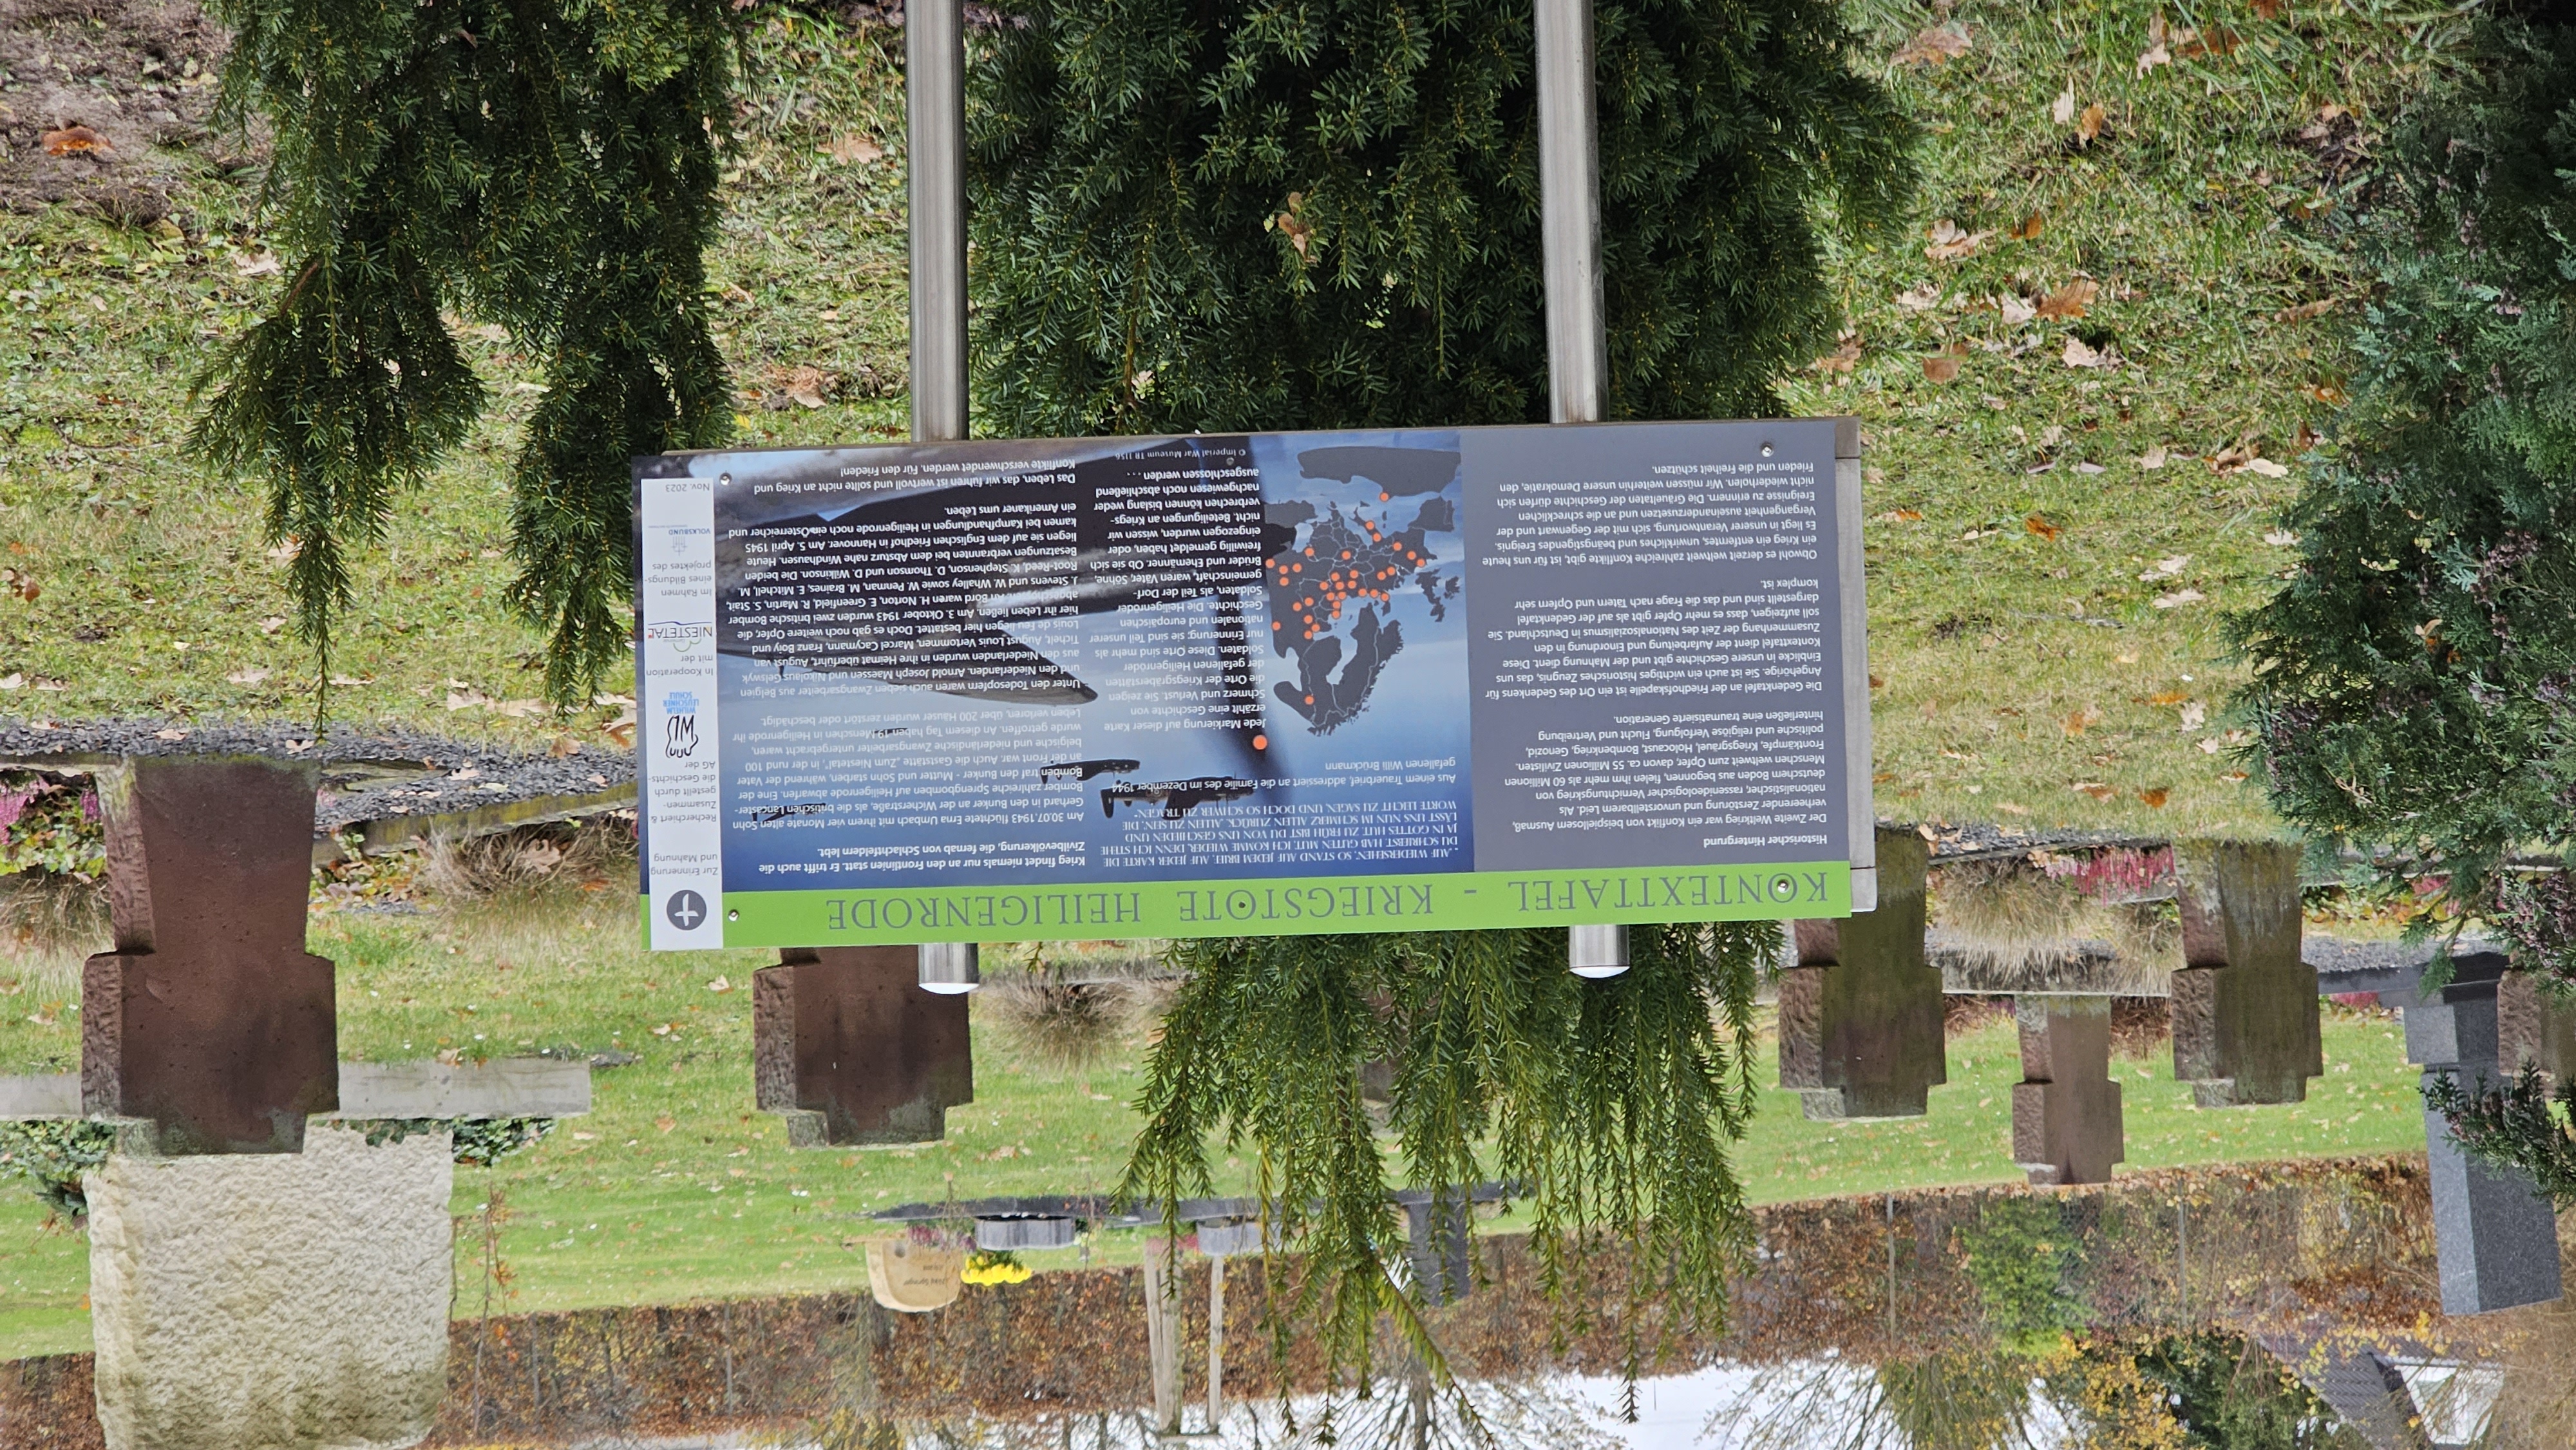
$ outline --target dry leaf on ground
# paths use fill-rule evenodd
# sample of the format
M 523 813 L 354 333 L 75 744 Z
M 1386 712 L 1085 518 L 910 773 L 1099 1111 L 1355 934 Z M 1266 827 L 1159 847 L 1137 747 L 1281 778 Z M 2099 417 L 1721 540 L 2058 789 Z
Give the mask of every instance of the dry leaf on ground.
M 272 671 L 265 667 L 253 666 L 228 673 L 225 678 L 229 682 L 241 685 L 256 685 L 271 677 Z
M 2009 230 L 2008 236 L 2014 240 L 2034 240 L 2043 234 L 2045 227 L 2044 215 L 2034 211 L 2026 217 L 2023 222 Z
M 2178 555 L 2161 558 L 2148 570 L 2137 576 L 2140 582 L 2158 582 L 2178 577 L 2190 560 L 2190 555 Z
M 2168 460 L 2168 452 L 2162 444 L 2150 446 L 2137 460 L 2139 468 L 2151 471 L 2163 468 Z
M 2262 537 L 2262 542 L 2273 547 L 2290 547 L 2299 543 L 2301 537 L 2293 531 L 2285 529 L 2274 529 L 2265 533 Z
M 2090 726 L 2098 723 L 2104 718 L 2103 713 L 2097 705 L 2088 704 L 2080 710 L 2070 714 L 2062 721 L 2064 731 L 2068 738 L 2080 737 Z
M 2025 531 L 2044 540 L 2054 541 L 2059 537 L 2062 531 L 2060 527 L 2039 515 L 2034 514 L 2024 518 Z
M 2073 320 L 2083 318 L 2099 292 L 2099 283 L 2089 278 L 2079 278 L 2048 293 L 2036 304 L 2036 316 L 2047 319 Z
M 828 149 L 828 153 L 834 160 L 846 164 L 862 164 L 877 160 L 884 154 L 881 146 L 864 134 L 853 132 L 837 137 Z
M 2337 304 L 2337 299 L 2327 298 L 2299 304 L 2281 310 L 2274 315 L 2275 322 L 2294 323 L 2316 318 L 2334 309 Z
M 272 616 L 261 620 L 259 624 L 260 632 L 264 635 L 274 635 L 289 621 L 283 616 Z
M 2156 597 L 2151 603 L 2156 609 L 2172 609 L 2203 601 L 2207 596 L 2196 590 L 2187 588 L 2177 592 Z
M 2183 704 L 2179 712 L 2180 727 L 2186 730 L 2197 728 L 2206 721 L 2206 706 L 2204 702 L 2190 701 Z
M 1914 312 L 1930 310 L 1938 305 L 1941 295 L 1940 289 L 1936 283 L 1927 281 L 1896 296 L 1894 300 L 1900 310 Z
M 2062 126 L 2072 124 L 2077 112 L 2075 91 L 2071 83 L 2056 99 L 2052 106 L 2051 115 L 2053 123 Z
M 1972 47 L 1969 32 L 1957 21 L 1948 21 L 1920 32 L 1894 55 L 1893 63 L 1899 65 L 1915 64 L 1938 66 L 1969 52 Z
M 2099 782 L 2075 782 L 2070 789 L 2085 794 L 2100 802 L 2108 802 L 2117 794 L 2116 790 L 2107 784 Z
M 2066 366 L 2090 368 L 2117 367 L 2121 361 L 2115 346 L 2107 346 L 2097 350 L 2076 337 L 2071 336 L 2066 339 L 2062 359 Z
M 235 257 L 234 270 L 239 277 L 248 278 L 279 274 L 283 270 L 281 261 L 271 252 L 264 251 L 245 257 Z
M 2138 791 L 2138 799 L 2151 808 L 2162 808 L 2169 798 L 2169 790 L 2165 788 L 2150 788 Z
M 2148 47 L 2138 55 L 2135 64 L 2135 75 L 2142 77 L 2156 67 L 2171 64 L 2172 55 L 2167 45 L 2166 23 L 2160 10 L 2152 16 L 2148 28 Z
M 1938 261 L 1955 260 L 1973 253 L 1992 237 L 1992 231 L 1965 233 L 1952 218 L 1941 218 L 1927 229 L 1926 258 Z
M 2285 477 L 2289 471 L 2286 465 L 2259 456 L 2247 460 L 2243 465 L 2244 470 L 2256 473 L 2261 476 L 2272 478 Z
M 2037 314 L 2035 305 L 2027 299 L 2015 294 L 1999 294 L 1995 301 L 2003 322 L 2009 327 L 2019 327 L 2033 320 Z
M 1921 359 L 1922 370 L 1927 381 L 1943 384 L 1955 381 L 1960 373 L 1961 360 L 1957 356 L 1945 354 Z
M 2077 134 L 2081 142 L 2088 145 L 2102 134 L 2107 114 L 2103 106 L 2098 102 L 2087 105 L 2077 119 Z
M 107 138 L 86 125 L 75 124 L 61 129 L 45 132 L 40 140 L 47 154 L 58 157 L 83 154 L 98 155 L 112 153 L 115 148 Z
M 1862 355 L 1861 345 L 1855 337 L 1844 339 L 1834 351 L 1818 358 L 1810 364 L 1810 370 L 1822 373 L 1850 373 Z

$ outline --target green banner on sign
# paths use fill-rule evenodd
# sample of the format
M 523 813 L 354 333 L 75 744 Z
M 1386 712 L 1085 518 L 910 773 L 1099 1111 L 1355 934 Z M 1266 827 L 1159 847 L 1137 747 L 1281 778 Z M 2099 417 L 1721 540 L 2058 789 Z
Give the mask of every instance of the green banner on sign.
M 987 942 L 1095 937 L 1193 937 L 1419 930 L 1432 931 L 1594 924 L 1844 917 L 1851 914 L 1851 870 L 1844 862 L 1692 868 L 1161 882 L 1111 885 L 730 892 L 724 896 L 726 946 L 751 947 Z

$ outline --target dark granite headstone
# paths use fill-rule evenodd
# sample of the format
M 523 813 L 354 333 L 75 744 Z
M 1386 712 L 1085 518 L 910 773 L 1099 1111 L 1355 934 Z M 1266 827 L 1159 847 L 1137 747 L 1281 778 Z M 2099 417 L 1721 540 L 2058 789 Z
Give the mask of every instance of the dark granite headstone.
M 2176 843 L 2174 854 L 2185 963 L 2172 979 L 2171 1004 L 2176 1079 L 2194 1083 L 2197 1104 L 2204 1108 L 2304 1102 L 2306 1081 L 2323 1073 L 2318 974 L 2301 956 L 2300 847 L 2286 842 L 2190 841 Z
M 1929 1087 L 1946 1082 L 1941 973 L 1925 959 L 1929 845 L 1911 829 L 1881 828 L 1877 833 L 1877 909 L 1840 920 L 1798 921 L 1792 927 L 1797 964 L 1781 973 L 1779 992 L 1781 1085 L 1800 1092 L 1806 1117 L 1813 1121 L 1924 1116 Z
M 312 766 L 246 757 L 133 757 L 95 777 L 105 817 L 114 950 L 87 959 L 82 988 L 82 1101 L 86 1113 L 151 1120 L 162 1154 L 300 1153 L 307 1116 L 338 1109 L 334 963 L 305 950 L 317 773 Z
M 2475 1159 L 2462 1149 L 2439 1114 L 2427 1109 L 2425 1119 L 2439 1280 L 2445 1314 L 2477 1314 L 2554 1300 L 2563 1293 L 2555 1213 L 2528 1174 Z M 2453 982 L 2436 992 L 2418 995 L 2403 1008 L 2408 1059 L 2424 1068 L 2426 1077 L 2453 1075 L 2472 1086 L 2500 1081 L 2498 991 L 2505 964 L 2501 955 L 2479 954 L 2456 958 Z
M 792 1142 L 799 1146 L 934 1142 L 944 1135 L 944 1110 L 973 1100 L 972 1056 L 966 996 L 928 993 L 917 986 L 917 953 L 911 946 L 784 949 L 780 964 L 754 973 L 755 1096 L 759 1108 L 789 1115 Z
M 2120 1085 L 2109 1077 L 2110 998 L 2103 996 L 2023 996 L 2015 1002 L 2025 1080 L 2012 1089 L 2012 1135 L 2014 1159 L 2035 1186 L 2109 1182 L 2114 1165 L 2124 1159 L 2124 1123 Z
M 1408 1261 L 1418 1300 L 1434 1307 L 1461 1300 L 1473 1291 L 1472 1208 L 1468 1190 L 1455 1189 L 1437 1193 L 1416 1191 L 1396 1195 L 1405 1215 L 1408 1235 Z

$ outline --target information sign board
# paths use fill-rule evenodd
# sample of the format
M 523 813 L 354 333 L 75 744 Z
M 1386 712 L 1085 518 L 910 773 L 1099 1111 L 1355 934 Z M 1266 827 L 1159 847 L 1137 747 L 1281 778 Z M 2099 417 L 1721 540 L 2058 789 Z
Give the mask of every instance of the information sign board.
M 1360 931 L 1832 916 L 1870 905 L 1870 797 L 1856 426 L 1832 419 L 946 443 L 678 454 L 637 459 L 642 614 L 638 688 L 648 930 L 656 948 Z

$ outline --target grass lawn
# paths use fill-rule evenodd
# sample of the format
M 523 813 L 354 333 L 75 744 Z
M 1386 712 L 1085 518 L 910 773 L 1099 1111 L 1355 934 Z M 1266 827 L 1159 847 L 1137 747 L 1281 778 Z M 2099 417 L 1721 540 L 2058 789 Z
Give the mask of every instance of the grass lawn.
M 1092 1072 L 1050 1073 L 1013 1062 L 979 1022 L 977 1102 L 950 1114 L 948 1141 L 915 1149 L 788 1150 L 779 1119 L 751 1110 L 750 975 L 768 955 L 651 956 L 636 945 L 629 899 L 612 890 L 568 911 L 475 920 L 343 913 L 316 917 L 312 947 L 339 962 L 341 1050 L 360 1059 L 418 1058 L 445 1047 L 521 1052 L 553 1046 L 632 1051 L 638 1062 L 594 1074 L 594 1112 L 491 1170 L 459 1169 L 452 1210 L 459 1218 L 457 1313 L 481 1313 L 486 1285 L 481 1212 L 497 1190 L 507 1216 L 493 1227 L 508 1281 L 494 1288 L 493 1308 L 518 1310 L 772 1294 L 864 1284 L 858 1240 L 878 1231 L 863 1215 L 890 1203 L 1111 1188 L 1133 1133 L 1141 1037 Z M 1794 1094 L 1769 1090 L 1736 1161 L 1756 1202 L 2017 1177 L 2009 1162 L 2009 1086 L 2020 1078 L 2015 1031 L 1999 1020 L 1951 1043 L 1949 1085 L 1935 1090 L 1927 1119 L 1882 1123 L 1806 1123 Z M 2200 1112 L 2170 1076 L 2170 1057 L 2121 1061 L 2131 1168 L 2421 1147 L 2420 1112 L 2393 1022 L 2329 1010 L 2326 1074 L 2305 1106 Z M 15 1185 L 0 1190 L 0 1357 L 87 1347 L 86 1239 L 43 1227 L 41 1205 Z M 76 1054 L 78 1018 L 43 984 L 22 983 L 0 1032 L 0 1072 L 64 1069 Z M 1129 1234 L 1096 1247 L 1108 1259 L 1136 1252 Z M 1039 1268 L 1078 1263 L 1070 1251 L 1030 1256 Z M 1761 1081 L 1777 1081 L 1766 1047 Z
M 1853 329 L 1846 346 L 1790 386 L 1798 410 L 1859 415 L 1867 425 L 1872 660 L 1881 812 L 1905 818 L 2170 829 L 2277 829 L 2230 750 L 2221 613 L 2260 598 L 2285 556 L 2263 539 L 2297 482 L 2300 456 L 2341 395 L 2335 311 L 2355 294 L 2332 228 L 2371 134 L 2445 59 L 2464 21 L 2418 0 L 2179 8 L 2162 0 L 1966 1 L 1947 11 L 1967 50 L 1937 66 L 1894 61 L 1933 13 L 1887 0 L 1855 0 L 1865 53 L 1925 125 L 1921 228 L 1947 223 L 1960 239 L 1936 244 L 1920 229 L 1829 259 Z M 188 173 L 180 227 L 154 235 L 55 210 L 0 218 L 0 551 L 40 587 L 37 599 L 0 598 L 0 675 L 26 678 L 18 707 L 46 714 L 267 714 L 308 708 L 309 664 L 277 621 L 286 611 L 253 499 L 187 460 L 185 379 L 282 285 L 263 269 L 256 169 L 223 172 L 214 140 L 169 158 Z M 742 147 L 726 168 L 730 212 L 710 263 L 719 338 L 737 378 L 742 442 L 798 444 L 898 436 L 905 414 L 902 120 L 893 34 L 764 6 L 756 26 Z M 505 479 L 519 421 L 541 381 L 504 335 L 469 326 L 468 344 L 498 405 L 464 450 L 405 503 L 359 581 L 361 605 L 337 659 L 339 711 L 524 737 L 603 726 L 613 704 L 558 722 L 534 711 L 533 640 L 504 614 Z M 2147 32 L 2157 16 L 2173 29 L 2158 63 Z

